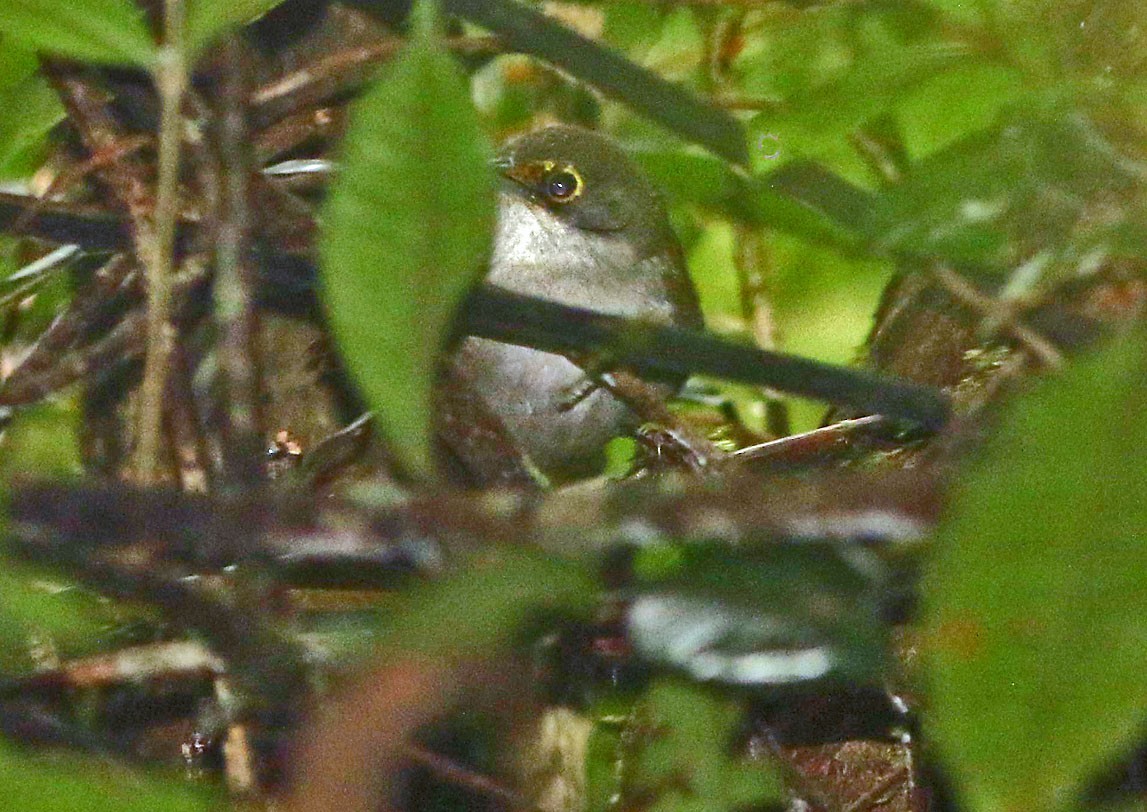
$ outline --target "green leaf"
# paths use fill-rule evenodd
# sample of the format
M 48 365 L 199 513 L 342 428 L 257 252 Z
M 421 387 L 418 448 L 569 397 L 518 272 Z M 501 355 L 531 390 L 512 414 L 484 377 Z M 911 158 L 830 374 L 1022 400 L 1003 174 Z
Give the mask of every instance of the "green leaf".
M 506 548 L 488 550 L 472 559 L 454 574 L 412 593 L 410 601 L 387 618 L 382 644 L 388 651 L 416 651 L 437 656 L 450 656 L 486 650 L 506 643 L 535 612 L 546 611 L 589 615 L 598 600 L 602 590 L 582 565 L 533 552 Z
M 82 463 L 78 446 L 78 433 L 79 407 L 72 399 L 46 401 L 28 409 L 21 410 L 0 436 L 0 478 L 7 483 L 15 477 L 77 476 L 82 473 Z
M 0 88 L 0 179 L 22 178 L 31 174 L 41 162 L 47 147 L 47 134 L 64 118 L 65 112 L 57 96 L 41 76 L 32 76 L 13 86 Z
M 174 776 L 167 778 L 130 771 L 102 762 L 91 762 L 75 757 L 44 757 L 24 753 L 9 743 L 0 741 L 0 787 L 8 807 L 26 812 L 137 812 L 191 812 L 220 809 L 221 800 L 218 793 L 205 786 L 194 786 Z
M 662 812 L 717 812 L 759 807 L 782 801 L 784 790 L 780 776 L 767 764 L 745 764 L 732 755 L 733 740 L 741 714 L 738 704 L 701 688 L 674 681 L 660 681 L 651 688 L 636 710 L 637 737 L 629 737 L 636 746 L 621 768 L 629 773 L 621 797 L 657 799 L 648 808 Z
M 351 367 L 403 461 L 420 471 L 430 470 L 431 429 L 430 414 L 435 361 L 462 297 L 485 270 L 494 217 L 494 188 L 488 145 L 480 131 L 463 74 L 423 20 L 413 41 L 355 106 L 344 150 L 342 169 L 324 214 L 325 231 L 322 239 L 323 277 L 332 320 Z
M 114 602 L 62 579 L 55 573 L 7 558 L 0 559 L 0 666 L 7 675 L 30 672 L 55 659 L 88 655 L 107 650 L 117 643 L 133 642 L 140 631 L 148 629 L 149 618 L 138 608 Z
M 902 182 L 881 191 L 872 202 L 868 230 L 877 250 L 899 254 L 934 255 L 959 265 L 1001 270 L 1014 266 L 1040 250 L 1060 248 L 1077 235 L 1072 231 L 1091 201 L 1118 201 L 1138 184 L 1132 162 L 1107 141 L 1097 127 L 1075 109 L 1054 107 L 1046 109 L 1022 109 L 1011 112 L 995 128 L 964 139 L 914 164 Z
M 138 8 L 131 0 L 5 0 L 0 16 L 0 30 L 25 49 L 58 54 L 82 60 L 106 63 L 133 64 L 144 67 L 150 66 L 156 56 L 157 48 Z
M 6 42 L 0 49 L 0 179 L 24 178 L 34 171 L 46 147 L 46 134 L 66 115 L 56 95 L 43 78 L 37 74 L 38 64 L 34 54 Z
M 1079 361 L 1059 378 L 1046 380 L 1012 406 L 976 464 L 957 478 L 958 486 L 924 587 L 925 617 L 931 654 L 930 729 L 972 812 L 1040 812 L 1070 808 L 1075 794 L 1104 764 L 1140 738 L 1147 713 L 1147 481 L 1143 476 L 1143 449 L 1147 440 L 1147 416 L 1142 397 L 1147 378 L 1147 341 L 1142 333 L 1116 343 L 1090 359 Z
M 231 27 L 246 24 L 260 17 L 283 2 L 283 0 L 193 0 L 188 8 L 185 24 L 185 40 L 188 53 L 192 55 L 192 59 L 219 34 Z
M 988 63 L 975 62 L 943 72 L 930 78 L 900 101 L 897 108 L 897 117 L 903 131 L 904 142 L 909 155 L 914 158 L 926 156 L 962 138 L 991 127 L 1004 108 L 1018 99 L 1023 91 L 1020 76 L 1013 68 Z M 977 88 L 975 93 L 963 92 L 970 87 Z
M 741 123 L 727 112 L 706 102 L 689 91 L 639 66 L 621 54 L 575 32 L 532 7 L 509 0 L 445 0 L 444 7 L 449 12 L 490 30 L 500 36 L 511 50 L 535 55 L 626 104 L 635 111 L 686 139 L 702 145 L 733 163 L 747 164 L 749 158 Z

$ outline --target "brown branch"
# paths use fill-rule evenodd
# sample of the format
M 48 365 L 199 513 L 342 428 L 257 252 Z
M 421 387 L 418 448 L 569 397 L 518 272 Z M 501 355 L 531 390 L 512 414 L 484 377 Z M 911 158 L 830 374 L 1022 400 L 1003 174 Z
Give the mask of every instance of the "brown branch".
M 215 270 L 214 289 L 218 360 L 227 413 L 224 438 L 224 475 L 231 487 L 250 487 L 264 480 L 263 449 L 266 432 L 261 400 L 261 366 L 259 356 L 259 320 L 255 302 L 258 281 L 251 254 L 251 240 L 255 226 L 250 208 L 251 177 L 255 169 L 247 124 L 248 64 L 240 38 L 231 35 L 220 46 L 216 76 L 214 106 L 215 199 L 214 246 Z

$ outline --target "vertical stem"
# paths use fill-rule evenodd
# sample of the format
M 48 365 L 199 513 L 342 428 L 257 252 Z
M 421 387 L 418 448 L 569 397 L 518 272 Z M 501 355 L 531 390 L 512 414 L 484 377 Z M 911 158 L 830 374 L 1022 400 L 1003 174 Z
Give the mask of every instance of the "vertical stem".
M 154 214 L 154 238 L 147 253 L 148 291 L 147 347 L 137 427 L 138 448 L 136 466 L 138 478 L 144 483 L 153 482 L 160 477 L 160 456 L 162 436 L 163 399 L 168 361 L 176 335 L 171 321 L 175 231 L 178 214 L 178 180 L 182 130 L 180 112 L 186 78 L 183 43 L 184 0 L 165 0 L 164 43 L 154 72 L 161 108 L 158 144 L 158 184 Z
M 771 260 L 766 254 L 764 240 L 757 229 L 742 225 L 736 228 L 735 263 L 738 278 L 742 319 L 757 346 L 769 350 L 776 349 L 779 343 L 779 331 L 770 300 L 770 281 L 767 277 Z M 774 391 L 762 390 L 765 413 L 765 429 L 774 436 L 783 437 L 790 433 L 789 417 L 785 401 Z
M 256 275 L 249 249 L 253 222 L 249 202 L 251 176 L 254 158 L 247 119 L 249 91 L 247 56 L 238 34 L 229 35 L 217 49 L 217 81 L 215 86 L 213 135 L 216 156 L 215 235 L 215 274 L 214 293 L 219 369 L 224 385 L 228 414 L 224 469 L 229 487 L 255 487 L 263 478 L 265 429 L 260 403 L 259 327 L 255 301 Z

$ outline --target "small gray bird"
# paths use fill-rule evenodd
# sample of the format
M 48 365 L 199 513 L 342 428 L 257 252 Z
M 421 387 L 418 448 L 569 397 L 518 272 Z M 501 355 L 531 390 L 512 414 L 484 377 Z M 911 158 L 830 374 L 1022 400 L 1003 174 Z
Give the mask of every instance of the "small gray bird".
M 693 328 L 702 326 L 695 293 L 660 196 L 625 153 L 606 137 L 578 127 L 561 125 L 535 131 L 508 143 L 495 162 L 504 177 L 499 194 L 496 234 L 487 282 L 514 292 L 538 296 L 564 304 Z M 495 423 L 534 468 L 554 483 L 594 474 L 602 462 L 604 446 L 611 438 L 634 429 L 636 419 L 628 407 L 602 388 L 591 388 L 584 370 L 561 355 L 473 336 L 463 338 L 445 365 L 438 417 L 448 456 L 471 482 L 510 477 L 495 473 L 503 469 L 487 460 L 493 446 L 483 428 Z

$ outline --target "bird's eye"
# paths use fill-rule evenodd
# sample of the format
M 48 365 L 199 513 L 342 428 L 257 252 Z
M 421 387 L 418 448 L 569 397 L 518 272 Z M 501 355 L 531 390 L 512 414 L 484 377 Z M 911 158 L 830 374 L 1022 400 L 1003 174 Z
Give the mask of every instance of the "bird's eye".
M 563 169 L 551 172 L 544 178 L 544 187 L 545 193 L 549 199 L 555 202 L 567 202 L 580 193 L 581 189 L 581 179 L 572 169 Z

